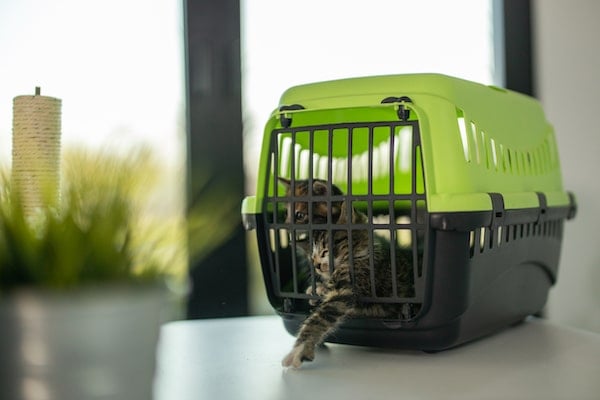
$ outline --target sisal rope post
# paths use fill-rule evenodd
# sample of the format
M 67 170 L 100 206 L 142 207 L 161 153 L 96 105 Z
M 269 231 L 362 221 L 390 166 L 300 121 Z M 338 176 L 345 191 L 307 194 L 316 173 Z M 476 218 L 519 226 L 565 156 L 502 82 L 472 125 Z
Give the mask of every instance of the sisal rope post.
M 56 98 L 41 95 L 40 87 L 36 87 L 35 95 L 16 96 L 13 101 L 12 186 L 20 196 L 25 215 L 32 216 L 39 208 L 58 205 L 60 189 L 60 158 L 61 136 L 61 100 Z

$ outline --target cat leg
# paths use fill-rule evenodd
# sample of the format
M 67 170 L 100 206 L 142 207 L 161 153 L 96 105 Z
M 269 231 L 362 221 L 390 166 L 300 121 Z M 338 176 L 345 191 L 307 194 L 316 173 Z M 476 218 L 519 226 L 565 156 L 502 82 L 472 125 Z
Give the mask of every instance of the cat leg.
M 310 286 L 306 289 L 305 293 L 311 295 L 323 296 L 326 292 L 326 290 L 325 285 L 324 285 L 320 282 L 316 282 L 315 288 L 314 292 L 312 286 Z M 310 305 L 313 306 L 317 305 L 320 301 L 320 299 L 310 299 L 309 302 Z
M 289 367 L 299 368 L 304 361 L 312 361 L 315 356 L 315 347 L 323 342 L 325 338 L 337 328 L 342 321 L 348 317 L 354 307 L 355 299 L 351 289 L 345 289 L 328 292 L 322 302 L 303 323 L 299 331 L 297 339 L 291 351 L 286 355 L 282 361 L 282 366 Z
M 292 350 L 286 355 L 282 361 L 282 367 L 288 367 L 299 368 L 304 361 L 312 361 L 314 358 L 314 347 L 311 349 L 307 348 L 306 343 L 301 343 L 294 346 Z

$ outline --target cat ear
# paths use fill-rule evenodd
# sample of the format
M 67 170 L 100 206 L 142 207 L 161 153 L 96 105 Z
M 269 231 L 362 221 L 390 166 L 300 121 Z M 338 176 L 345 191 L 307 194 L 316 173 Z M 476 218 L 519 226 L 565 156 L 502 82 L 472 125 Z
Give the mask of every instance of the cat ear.
M 339 224 L 344 224 L 348 222 L 348 216 L 347 201 L 342 201 L 340 207 L 339 211 L 340 215 L 339 218 L 337 222 Z M 352 206 L 351 209 L 351 221 L 354 221 L 355 213 L 355 212 Z
M 291 187 L 291 180 L 285 179 L 287 178 L 279 177 L 278 176 L 278 181 L 288 188 Z
M 342 195 L 343 193 L 336 185 L 332 184 L 331 187 L 333 196 L 334 195 Z
M 319 180 L 314 180 L 313 183 L 313 194 L 316 195 L 326 195 L 328 192 L 328 188 L 326 182 Z
M 344 193 L 334 184 L 329 184 L 325 181 L 316 178 L 313 182 L 313 194 L 318 195 L 324 195 L 328 194 L 331 190 L 332 195 L 341 195 Z

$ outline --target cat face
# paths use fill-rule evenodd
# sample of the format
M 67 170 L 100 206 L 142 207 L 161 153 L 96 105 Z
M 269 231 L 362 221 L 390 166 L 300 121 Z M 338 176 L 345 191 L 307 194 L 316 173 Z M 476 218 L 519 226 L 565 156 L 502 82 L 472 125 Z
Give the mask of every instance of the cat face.
M 312 263 L 315 269 L 315 272 L 322 277 L 326 277 L 329 275 L 330 269 L 329 245 L 326 237 L 315 239 L 312 249 Z
M 325 201 L 314 201 L 312 204 L 312 215 L 310 215 L 308 202 L 290 202 L 287 205 L 286 223 L 303 224 L 324 224 L 328 222 L 328 203 Z M 293 189 L 291 180 L 279 177 L 279 181 L 286 187 L 285 197 L 308 197 L 309 193 L 313 196 L 327 196 L 330 192 L 329 186 L 326 181 L 318 179 L 313 179 L 312 186 L 312 191 L 309 191 L 309 180 L 295 180 Z M 338 220 L 340 213 L 341 201 L 331 201 L 331 217 L 333 222 Z M 336 186 L 331 183 L 331 195 L 342 195 L 341 190 Z
M 330 276 L 331 270 L 330 265 L 332 261 L 334 268 L 348 268 L 349 256 L 348 230 L 344 229 L 334 229 L 330 231 L 320 231 L 314 234 L 311 255 L 311 260 L 317 274 L 326 279 Z M 347 224 L 349 220 L 351 224 L 362 224 L 366 222 L 366 216 L 351 207 L 347 209 L 346 202 L 341 202 L 340 206 L 339 217 L 335 224 Z M 368 235 L 366 230 L 352 230 L 353 257 L 368 257 Z M 333 235 L 332 241 L 329 240 L 332 233 Z

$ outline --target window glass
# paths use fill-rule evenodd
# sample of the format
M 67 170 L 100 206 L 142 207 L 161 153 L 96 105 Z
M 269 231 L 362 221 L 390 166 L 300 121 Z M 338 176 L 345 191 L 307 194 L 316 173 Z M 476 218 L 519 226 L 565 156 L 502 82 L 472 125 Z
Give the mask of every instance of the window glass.
M 148 190 L 148 215 L 166 219 L 179 218 L 183 210 L 186 156 L 182 1 L 108 0 L 97 2 L 74 0 L 1 0 L 0 5 L 0 163 L 3 170 L 10 169 L 11 163 L 13 97 L 21 95 L 33 95 L 36 87 L 41 87 L 41 94 L 62 99 L 61 147 L 63 155 L 72 150 L 99 151 L 127 156 L 131 150 L 143 148 L 151 153 L 155 168 L 152 172 L 156 190 Z M 185 269 L 183 257 L 179 266 L 183 274 Z

